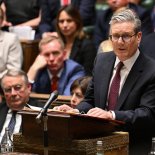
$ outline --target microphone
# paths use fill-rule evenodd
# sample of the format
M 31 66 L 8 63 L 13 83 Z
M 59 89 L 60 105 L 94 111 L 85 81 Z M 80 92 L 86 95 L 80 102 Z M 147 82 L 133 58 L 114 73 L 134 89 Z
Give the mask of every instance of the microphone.
M 58 91 L 56 89 L 55 91 L 51 93 L 49 98 L 42 109 L 40 111 L 36 118 L 36 120 L 39 124 L 40 123 L 40 119 L 44 113 L 45 114 L 47 111 L 47 110 L 52 102 L 56 99 L 57 99 L 58 95 Z

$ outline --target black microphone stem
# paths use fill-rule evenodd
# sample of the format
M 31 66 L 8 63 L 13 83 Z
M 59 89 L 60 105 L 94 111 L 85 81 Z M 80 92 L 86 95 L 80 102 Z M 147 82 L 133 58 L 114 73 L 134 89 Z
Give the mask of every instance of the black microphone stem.
M 55 92 L 52 92 L 48 100 L 45 104 L 44 106 L 40 111 L 36 118 L 37 123 L 41 123 L 41 117 L 44 115 L 46 115 L 48 109 L 52 102 L 57 99 L 58 95 L 58 91 L 53 91 Z
M 48 129 L 47 124 L 48 116 L 46 115 L 43 116 L 44 128 L 43 136 L 44 150 L 44 155 L 48 155 Z
M 47 119 L 48 121 L 47 111 L 52 102 L 57 99 L 58 95 L 58 91 L 53 91 L 55 92 L 52 92 L 48 100 L 44 106 L 40 111 L 36 118 L 37 123 L 41 123 L 41 119 L 43 115 L 43 121 L 44 127 L 43 136 L 44 150 L 44 155 L 48 155 L 48 130 Z

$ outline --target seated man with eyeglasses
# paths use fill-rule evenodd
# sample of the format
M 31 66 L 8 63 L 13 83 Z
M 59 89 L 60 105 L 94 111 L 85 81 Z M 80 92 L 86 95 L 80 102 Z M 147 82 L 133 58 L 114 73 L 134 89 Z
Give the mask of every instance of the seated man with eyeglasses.
M 41 103 L 39 103 L 36 101 L 29 98 L 29 97 L 31 90 L 31 84 L 29 84 L 27 74 L 24 72 L 20 70 L 8 70 L 6 74 L 2 77 L 1 84 L 2 89 L 4 93 L 5 101 L 3 101 L 0 105 L 0 143 L 2 143 L 4 138 L 3 138 L 6 126 L 8 128 L 11 121 L 11 119 L 14 113 L 21 110 L 26 106 L 34 110 L 40 110 L 39 106 L 40 107 L 42 107 Z M 21 115 L 17 113 L 15 116 L 15 124 L 13 127 L 11 135 L 12 134 L 20 132 L 22 120 Z
M 110 23 L 110 38 L 112 42 L 113 52 L 105 52 L 98 54 L 94 65 L 93 74 L 92 80 L 90 82 L 86 92 L 84 100 L 75 107 L 79 110 L 79 112 L 83 111 L 89 116 L 121 121 L 126 123 L 120 127 L 120 130 L 129 132 L 129 155 L 147 155 L 151 148 L 151 140 L 155 133 L 154 131 L 155 127 L 155 61 L 149 57 L 143 54 L 138 48 L 140 42 L 142 37 L 141 26 L 141 22 L 138 16 L 131 10 L 127 9 L 117 13 L 112 16 Z M 71 108 L 66 109 L 62 105 L 59 110 L 71 110 Z

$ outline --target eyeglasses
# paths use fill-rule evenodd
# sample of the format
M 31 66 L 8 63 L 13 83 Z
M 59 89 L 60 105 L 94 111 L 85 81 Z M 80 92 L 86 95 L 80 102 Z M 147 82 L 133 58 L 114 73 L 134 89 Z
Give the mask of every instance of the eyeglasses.
M 12 91 L 12 89 L 15 89 L 13 90 L 17 92 L 21 91 L 21 90 L 23 86 L 19 84 L 15 85 L 7 88 L 5 88 L 2 90 L 6 93 L 11 93 Z
M 123 42 L 130 42 L 132 37 L 136 35 L 136 33 L 132 35 L 125 34 L 121 36 L 119 35 L 111 35 L 109 36 L 111 41 L 113 42 L 117 42 L 119 39 L 120 38 L 121 38 Z

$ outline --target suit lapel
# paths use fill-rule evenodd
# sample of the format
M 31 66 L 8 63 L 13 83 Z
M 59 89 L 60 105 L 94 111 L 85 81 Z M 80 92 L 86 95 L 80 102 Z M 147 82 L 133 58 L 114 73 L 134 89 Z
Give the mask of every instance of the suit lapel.
M 41 76 L 40 84 L 39 82 L 38 85 L 39 85 L 38 88 L 42 89 L 39 91 L 43 90 L 47 93 L 49 93 L 51 90 L 51 80 L 49 76 L 48 72 L 46 68 L 44 68 L 40 73 L 40 75 L 39 74 L 38 77 L 39 79 L 39 76 Z M 44 83 L 43 85 L 41 84 Z
M 0 133 L 2 129 L 7 115 L 9 109 L 6 104 L 7 103 L 0 103 L 0 115 L 1 113 L 0 122 Z
M 64 62 L 64 67 L 59 80 L 58 90 L 60 95 L 64 93 L 65 88 L 67 84 L 66 81 L 67 83 L 68 76 L 69 74 L 68 73 L 67 67 L 68 68 L 67 64 L 68 66 L 67 61 Z
M 75 39 L 74 43 L 73 44 L 72 51 L 71 49 L 70 59 L 73 59 L 74 60 L 78 53 L 79 55 L 80 53 L 79 54 L 80 50 L 79 50 L 81 47 L 81 43 L 83 42 L 78 39 Z
M 132 68 L 129 74 L 123 87 L 119 98 L 118 101 L 117 105 L 116 106 L 116 110 L 119 110 L 123 104 L 124 104 L 126 99 L 134 86 L 136 82 L 141 75 L 141 74 L 143 71 L 144 66 L 143 66 L 144 64 L 140 63 L 144 61 L 142 60 L 143 58 L 141 54 L 140 54 L 138 58 Z
M 99 89 L 97 91 L 97 93 L 101 94 L 99 96 L 99 101 L 96 101 L 102 105 L 99 105 L 103 108 L 107 107 L 106 106 L 107 97 L 109 86 L 110 81 L 112 74 L 115 61 L 115 57 L 113 53 L 111 51 L 111 55 L 110 53 L 105 53 L 110 55 L 108 56 L 110 57 L 100 58 L 102 59 L 101 61 L 103 62 L 101 65 L 100 67 L 99 65 L 99 71 L 96 72 L 99 72 L 95 74 L 97 74 L 97 80 L 95 81 L 99 82 L 99 87 L 95 89 Z M 100 75 L 100 81 L 98 78 Z M 104 63 L 103 60 L 105 61 L 106 61 L 106 64 L 105 62 Z

